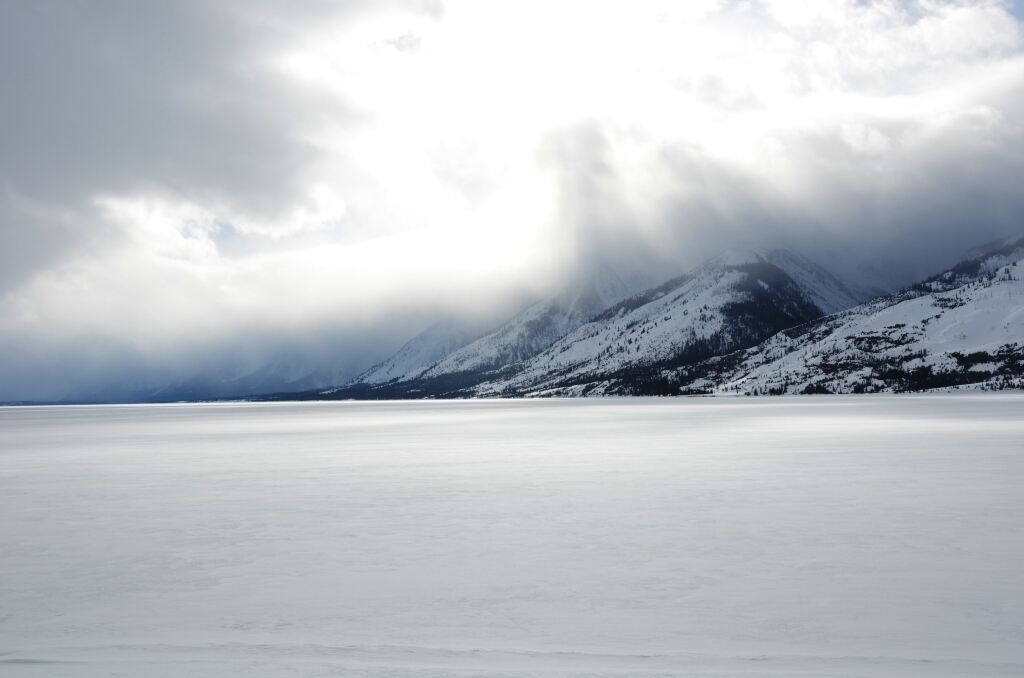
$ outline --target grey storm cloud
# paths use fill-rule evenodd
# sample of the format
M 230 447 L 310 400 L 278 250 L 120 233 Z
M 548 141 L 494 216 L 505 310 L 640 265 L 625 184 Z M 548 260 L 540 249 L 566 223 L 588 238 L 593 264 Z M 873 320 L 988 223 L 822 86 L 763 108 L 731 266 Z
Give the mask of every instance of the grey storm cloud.
M 0 5 L 0 343 L 0 399 L 114 397 L 159 391 L 180 393 L 309 384 L 345 379 L 392 350 L 438 314 L 471 313 L 496 317 L 526 296 L 546 293 L 573 271 L 601 264 L 668 277 L 721 248 L 741 243 L 794 247 L 861 284 L 898 285 L 943 266 L 979 242 L 1024 231 L 1024 109 L 1024 42 L 1016 6 L 996 0 L 968 2 L 759 2 L 630 3 L 368 2 L 60 2 L 45 0 Z
M 127 192 L 149 188 L 276 209 L 300 181 L 311 150 L 290 137 L 309 100 L 281 83 L 253 77 L 252 63 L 261 51 L 286 39 L 288 31 L 316 18 L 299 10 L 294 18 L 263 3 L 146 3 L 20 2 L 4 4 L 0 26 L 0 73 L 7 95 L 0 113 L 0 175 L 3 191 L 3 284 L 13 284 L 50 261 L 94 240 L 113 237 L 96 220 L 90 200 L 97 191 Z M 355 114 L 336 104 L 329 113 L 343 118 Z M 266 20 L 269 13 L 289 18 L 284 25 Z

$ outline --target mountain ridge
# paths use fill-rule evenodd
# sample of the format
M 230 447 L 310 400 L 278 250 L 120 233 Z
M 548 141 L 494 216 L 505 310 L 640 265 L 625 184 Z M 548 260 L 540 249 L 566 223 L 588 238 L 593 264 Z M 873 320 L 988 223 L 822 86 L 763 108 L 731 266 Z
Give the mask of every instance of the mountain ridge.
M 583 384 L 558 384 L 521 395 L 597 395 L 649 393 L 727 395 L 758 395 L 884 392 L 960 388 L 1024 388 L 1024 238 L 1003 242 L 993 250 L 965 260 L 895 294 L 881 297 L 841 312 L 787 328 L 755 346 L 707 358 L 686 366 L 651 370 L 644 380 L 612 377 Z
M 719 254 L 693 270 L 631 296 L 623 295 L 624 286 L 606 276 L 585 282 L 568 295 L 536 303 L 494 331 L 442 358 L 428 368 L 384 383 L 358 382 L 324 393 L 337 397 L 422 397 L 514 395 L 547 382 L 579 377 L 583 373 L 649 369 L 652 364 L 689 363 L 756 343 L 779 330 L 853 305 L 862 300 L 822 267 L 789 250 L 732 250 Z M 575 363 L 565 361 L 575 355 Z
M 337 397 L 375 398 L 596 396 L 601 395 L 758 395 L 797 393 L 903 391 L 936 388 L 1020 388 L 1024 381 L 1024 238 L 1011 238 L 978 248 L 957 264 L 893 294 L 865 300 L 822 267 L 790 249 L 729 250 L 680 275 L 607 305 L 582 322 L 577 314 L 561 335 L 539 348 L 486 363 L 460 359 L 474 352 L 461 348 L 407 381 L 380 386 L 360 384 L 338 392 Z M 535 314 L 554 307 L 552 300 L 531 307 Z

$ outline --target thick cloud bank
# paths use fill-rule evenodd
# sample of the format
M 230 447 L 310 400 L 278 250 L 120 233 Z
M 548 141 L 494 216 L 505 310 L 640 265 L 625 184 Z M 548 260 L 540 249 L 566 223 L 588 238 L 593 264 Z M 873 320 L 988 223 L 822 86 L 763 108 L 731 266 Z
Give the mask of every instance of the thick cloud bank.
M 243 379 L 252 388 L 344 378 L 392 350 L 436 313 L 491 313 L 525 293 L 543 293 L 577 268 L 600 262 L 672 273 L 723 247 L 744 241 L 797 247 L 860 284 L 899 284 L 948 262 L 970 245 L 1024 230 L 1024 32 L 1011 4 L 997 1 L 840 2 L 738 1 L 616 3 L 435 1 L 347 2 L 43 2 L 0 6 L 0 73 L 6 94 L 0 123 L 0 400 L 123 397 L 155 391 L 199 393 L 211 383 Z

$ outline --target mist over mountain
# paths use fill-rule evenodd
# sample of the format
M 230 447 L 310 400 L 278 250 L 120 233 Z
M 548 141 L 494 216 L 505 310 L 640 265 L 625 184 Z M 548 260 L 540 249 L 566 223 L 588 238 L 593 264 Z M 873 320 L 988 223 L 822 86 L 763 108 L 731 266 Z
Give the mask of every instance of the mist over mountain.
M 606 271 L 597 271 L 556 297 L 534 304 L 486 336 L 454 349 L 429 364 L 381 379 L 373 369 L 345 387 L 324 392 L 331 397 L 432 397 L 478 395 L 518 395 L 618 375 L 628 382 L 649 379 L 655 366 L 686 364 L 755 344 L 781 330 L 855 306 L 869 295 L 855 292 L 811 260 L 789 250 L 755 250 L 731 249 L 668 281 L 627 296 L 627 287 Z M 381 365 L 403 363 L 405 349 Z
M 637 395 L 763 395 L 911 391 L 950 388 L 1024 388 L 1024 240 L 1022 236 L 973 248 L 961 263 L 898 292 L 874 297 L 855 292 L 811 260 L 787 250 L 730 250 L 686 273 L 616 303 L 565 329 L 557 340 L 545 340 L 546 346 L 523 353 L 495 351 L 496 340 L 513 329 L 524 334 L 534 316 L 526 312 L 492 334 L 453 351 L 429 365 L 383 380 L 355 379 L 348 386 L 305 394 L 314 398 L 381 398 L 522 397 Z
M 1019 234 L 1024 224 L 1024 33 L 1018 6 L 999 0 L 792 3 L 779 0 L 609 3 L 407 0 L 285 3 L 272 0 L 181 1 L 171 6 L 115 0 L 95 4 L 43 1 L 0 5 L 0 76 L 11 93 L 0 112 L 0 401 L 170 400 L 331 389 L 362 381 L 380 385 L 428 368 L 449 375 L 533 361 L 591 322 L 618 293 L 581 284 L 595 270 L 609 270 L 627 297 L 694 270 L 723 250 L 788 251 L 808 260 L 857 298 L 889 294 L 957 264 L 971 247 Z M 808 268 L 805 278 L 786 274 L 820 312 L 838 287 L 818 286 Z

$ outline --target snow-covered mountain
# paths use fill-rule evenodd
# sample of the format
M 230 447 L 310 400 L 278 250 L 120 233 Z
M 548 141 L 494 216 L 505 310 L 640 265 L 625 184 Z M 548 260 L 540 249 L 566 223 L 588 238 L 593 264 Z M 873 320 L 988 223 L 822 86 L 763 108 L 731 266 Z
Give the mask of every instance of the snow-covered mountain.
M 849 311 L 784 331 L 756 347 L 673 372 L 661 374 L 686 392 L 754 394 L 901 391 L 951 387 L 1000 388 L 1024 386 L 1024 238 L 997 243 L 993 248 L 900 293 L 872 301 Z
M 536 304 L 492 332 L 443 357 L 415 377 L 343 393 L 338 397 L 567 396 L 625 394 L 750 394 L 900 391 L 936 388 L 1024 388 L 1024 238 L 996 243 L 947 271 L 897 293 L 865 302 L 820 266 L 788 250 L 726 252 L 693 271 L 633 296 L 605 305 L 615 290 L 605 291 L 593 279 L 571 294 Z
M 631 292 L 631 287 L 609 268 L 599 267 L 579 277 L 557 296 L 534 303 L 492 331 L 460 343 L 449 330 L 428 331 L 409 342 L 394 356 L 361 375 L 346 387 L 330 392 L 345 394 L 355 392 L 364 397 L 391 397 L 396 394 L 414 396 L 422 392 L 432 394 L 479 383 L 493 377 L 509 367 L 532 357 Z
M 405 381 L 416 378 L 438 361 L 479 338 L 490 328 L 487 324 L 466 320 L 449 318 L 434 323 L 402 346 L 394 355 L 370 368 L 351 381 L 357 383 L 374 385 L 397 381 Z
M 774 249 L 762 253 L 756 252 L 746 254 L 747 258 L 760 258 L 782 269 L 800 288 L 809 299 L 825 314 L 832 314 L 852 307 L 875 295 L 870 291 L 855 291 L 846 285 L 830 272 L 809 259 L 787 249 Z
M 698 269 L 614 305 L 518 367 L 512 375 L 483 384 L 477 391 L 482 395 L 541 393 L 551 390 L 585 395 L 593 385 L 608 380 L 632 384 L 646 381 L 659 368 L 682 365 L 752 345 L 781 330 L 857 304 L 860 300 L 825 270 L 801 256 L 786 250 L 758 251 L 731 251 L 712 259 Z
M 528 359 L 542 351 L 561 338 L 628 294 L 629 290 L 617 276 L 605 270 L 585 278 L 583 283 L 557 297 L 534 304 L 489 334 L 441 359 L 421 376 L 428 378 L 457 373 L 494 371 Z

